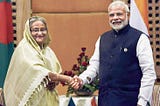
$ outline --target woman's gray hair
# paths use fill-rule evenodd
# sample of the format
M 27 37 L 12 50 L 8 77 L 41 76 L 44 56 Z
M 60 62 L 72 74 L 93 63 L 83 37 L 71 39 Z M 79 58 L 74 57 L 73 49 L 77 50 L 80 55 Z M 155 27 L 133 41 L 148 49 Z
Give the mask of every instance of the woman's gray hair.
M 113 2 L 108 6 L 108 11 L 109 13 L 109 9 L 113 7 L 114 6 L 120 6 L 124 7 L 126 12 L 129 13 L 129 8 L 127 4 L 125 4 L 125 2 L 118 0 Z
M 38 16 L 32 16 L 29 20 L 29 25 L 30 29 L 32 25 L 35 21 L 39 21 L 43 22 L 43 23 L 47 29 L 47 24 L 45 18 Z

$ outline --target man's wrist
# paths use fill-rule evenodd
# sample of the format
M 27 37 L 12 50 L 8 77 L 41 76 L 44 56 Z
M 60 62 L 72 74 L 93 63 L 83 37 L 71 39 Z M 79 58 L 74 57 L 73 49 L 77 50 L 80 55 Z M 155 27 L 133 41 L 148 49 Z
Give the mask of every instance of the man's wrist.
M 147 101 L 142 98 L 139 98 L 138 102 L 138 106 L 146 106 L 147 105 Z

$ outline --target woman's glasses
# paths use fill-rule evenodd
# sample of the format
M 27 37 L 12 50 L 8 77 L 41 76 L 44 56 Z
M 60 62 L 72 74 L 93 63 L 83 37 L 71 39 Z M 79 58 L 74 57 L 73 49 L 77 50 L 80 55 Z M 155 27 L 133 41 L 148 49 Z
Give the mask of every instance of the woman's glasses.
M 31 28 L 31 32 L 36 33 L 41 32 L 42 33 L 46 33 L 47 31 L 47 29 L 45 28 L 40 28 L 42 29 L 36 28 L 32 29 Z

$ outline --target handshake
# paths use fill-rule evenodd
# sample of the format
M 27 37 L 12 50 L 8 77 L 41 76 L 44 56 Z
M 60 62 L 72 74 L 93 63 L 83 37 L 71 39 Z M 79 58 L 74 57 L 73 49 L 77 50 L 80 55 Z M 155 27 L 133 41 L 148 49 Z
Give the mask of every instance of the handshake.
M 68 83 L 70 86 L 76 90 L 77 90 L 83 86 L 83 82 L 82 79 L 81 79 L 77 76 L 72 77 L 74 78 L 70 77 L 70 79 Z
M 47 87 L 49 90 L 53 90 L 54 89 L 56 85 L 58 85 L 57 81 L 58 82 L 67 82 L 70 86 L 76 90 L 80 89 L 83 85 L 83 83 L 82 78 L 81 80 L 78 76 L 74 76 L 73 78 L 69 76 L 60 74 L 58 73 L 49 72 L 48 74 L 49 82 L 47 86 Z

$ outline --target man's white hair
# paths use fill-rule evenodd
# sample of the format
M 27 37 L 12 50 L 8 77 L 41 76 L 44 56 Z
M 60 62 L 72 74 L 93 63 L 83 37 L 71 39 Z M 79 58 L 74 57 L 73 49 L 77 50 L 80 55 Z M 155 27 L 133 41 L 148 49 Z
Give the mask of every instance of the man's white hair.
M 129 9 L 127 4 L 125 4 L 125 2 L 118 0 L 113 2 L 108 6 L 108 11 L 109 13 L 109 9 L 113 7 L 114 6 L 120 6 L 124 7 L 126 12 L 129 12 Z

